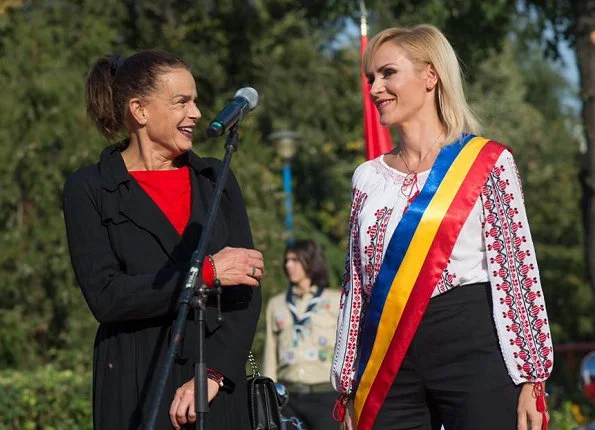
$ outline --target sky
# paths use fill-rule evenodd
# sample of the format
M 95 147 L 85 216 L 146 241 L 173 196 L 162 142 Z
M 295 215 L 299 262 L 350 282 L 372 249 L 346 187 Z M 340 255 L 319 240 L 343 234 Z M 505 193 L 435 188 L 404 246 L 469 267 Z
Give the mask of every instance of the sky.
M 562 59 L 562 63 L 560 66 L 560 70 L 563 75 L 571 85 L 574 93 L 568 95 L 566 102 L 567 105 L 579 112 L 581 107 L 579 95 L 579 73 L 576 60 L 576 57 L 573 49 L 569 46 L 567 42 L 561 42 L 558 46 Z

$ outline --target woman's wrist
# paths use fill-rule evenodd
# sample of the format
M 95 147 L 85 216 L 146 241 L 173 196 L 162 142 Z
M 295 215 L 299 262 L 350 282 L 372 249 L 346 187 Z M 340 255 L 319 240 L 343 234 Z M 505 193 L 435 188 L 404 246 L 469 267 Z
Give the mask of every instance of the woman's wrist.
M 223 374 L 213 369 L 209 368 L 207 370 L 207 377 L 218 384 L 220 388 L 224 386 L 224 378 Z
M 203 262 L 202 271 L 202 279 L 205 285 L 210 288 L 217 286 L 218 282 L 219 282 L 215 265 L 213 257 L 208 254 Z
M 536 396 L 539 395 L 543 394 L 546 398 L 550 396 L 549 395 L 546 391 L 545 386 L 546 388 L 546 384 L 545 381 L 536 381 L 534 382 L 525 382 L 521 384 L 522 388 L 524 388 L 528 390 L 532 390 L 535 394 Z
M 338 423 L 342 423 L 345 417 L 347 410 L 347 405 L 351 398 L 350 394 L 341 393 L 336 400 L 333 408 L 332 415 L 333 419 Z

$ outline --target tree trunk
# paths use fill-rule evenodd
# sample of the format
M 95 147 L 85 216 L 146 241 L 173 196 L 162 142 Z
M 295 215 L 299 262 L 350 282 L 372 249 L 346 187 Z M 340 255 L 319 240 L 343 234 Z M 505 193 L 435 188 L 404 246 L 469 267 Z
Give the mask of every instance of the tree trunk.
M 578 65 L 580 73 L 581 93 L 583 104 L 582 114 L 587 145 L 587 152 L 581 176 L 583 193 L 582 199 L 583 217 L 585 229 L 585 249 L 587 270 L 591 287 L 595 292 L 595 0 L 574 0 L 576 22 L 573 33 L 576 39 L 576 52 Z

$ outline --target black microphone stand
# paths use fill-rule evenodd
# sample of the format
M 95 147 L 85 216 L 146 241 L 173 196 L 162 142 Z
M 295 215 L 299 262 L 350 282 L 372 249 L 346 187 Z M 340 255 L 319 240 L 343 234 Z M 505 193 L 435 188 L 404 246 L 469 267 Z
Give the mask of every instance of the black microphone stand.
M 209 296 L 217 296 L 219 308 L 219 321 L 222 321 L 221 310 L 221 286 L 217 283 L 214 288 L 208 288 L 201 282 L 197 284 L 204 260 L 207 245 L 216 218 L 216 214 L 227 178 L 233 152 L 237 151 L 239 143 L 238 138 L 238 129 L 242 116 L 229 131 L 225 144 L 226 151 L 222 168 L 209 209 L 206 226 L 202 232 L 198 246 L 192 255 L 190 268 L 187 274 L 179 300 L 178 314 L 175 322 L 167 355 L 162 374 L 159 380 L 157 392 L 152 404 L 148 422 L 148 430 L 154 430 L 156 419 L 167 381 L 174 360 L 182 340 L 187 316 L 190 308 L 194 308 L 194 317 L 197 327 L 198 360 L 195 364 L 195 408 L 197 416 L 196 425 L 196 430 L 206 430 L 206 416 L 208 412 L 208 392 L 205 353 L 206 303 Z

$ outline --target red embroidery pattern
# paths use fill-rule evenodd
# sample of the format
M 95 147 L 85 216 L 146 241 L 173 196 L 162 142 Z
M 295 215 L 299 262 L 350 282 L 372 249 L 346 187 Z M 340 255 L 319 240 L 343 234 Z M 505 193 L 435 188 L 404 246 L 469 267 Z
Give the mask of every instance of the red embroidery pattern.
M 446 267 L 442 274 L 440 279 L 437 284 L 434 291 L 437 289 L 440 294 L 448 291 L 455 287 L 455 280 L 458 276 L 454 273 L 450 273 L 449 268 L 452 261 L 449 259 Z
M 365 302 L 368 303 L 376 277 L 379 273 L 383 257 L 385 236 L 388 223 L 394 209 L 385 207 L 376 211 L 374 215 L 376 219 L 375 223 L 367 228 L 366 234 L 368 241 L 364 248 L 364 253 L 367 259 L 364 269 L 367 276 L 367 281 L 364 287 Z
M 532 263 L 526 261 L 532 254 L 526 235 L 528 227 L 523 222 L 524 218 L 520 217 L 518 205 L 522 205 L 522 201 L 516 201 L 508 176 L 515 172 L 506 172 L 505 165 L 499 165 L 493 169 L 482 191 L 482 199 L 485 217 L 484 233 L 492 281 L 496 289 L 495 300 L 501 312 L 501 316 L 506 322 L 506 332 L 501 340 L 507 340 L 515 360 L 516 370 L 521 379 L 532 381 L 549 377 L 553 363 L 549 356 L 552 351 L 545 306 L 536 268 Z M 507 348 L 503 341 L 501 347 Z
M 367 198 L 367 194 L 355 188 L 353 190 L 353 200 L 349 223 L 351 250 L 351 260 L 348 256 L 346 262 L 344 280 L 341 301 L 341 308 L 345 306 L 345 302 L 351 297 L 351 305 L 349 311 L 349 324 L 348 329 L 347 342 L 341 368 L 340 377 L 340 388 L 341 392 L 349 392 L 352 390 L 354 381 L 352 375 L 358 347 L 362 305 L 362 290 L 361 257 L 359 236 L 360 232 L 358 219 L 364 204 Z M 338 338 L 343 337 L 339 334 Z

